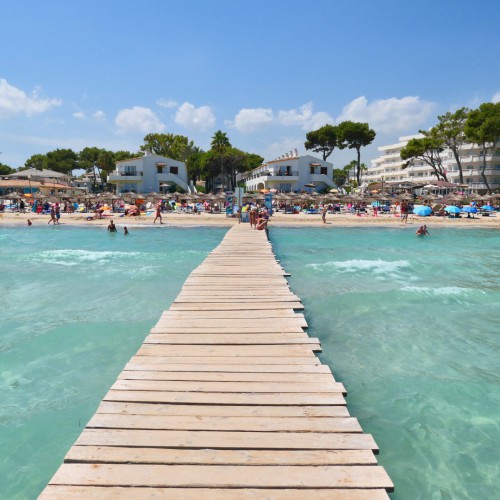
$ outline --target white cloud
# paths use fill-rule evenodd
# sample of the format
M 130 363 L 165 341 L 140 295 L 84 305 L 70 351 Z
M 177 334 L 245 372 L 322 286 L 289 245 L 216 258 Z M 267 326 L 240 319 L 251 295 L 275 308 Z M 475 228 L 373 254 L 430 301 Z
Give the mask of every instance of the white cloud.
M 79 111 L 74 113 L 73 112 L 73 117 L 77 118 L 78 119 L 85 119 L 86 117 L 85 113 L 81 111 Z
M 39 89 L 35 89 L 30 97 L 23 91 L 11 85 L 4 79 L 0 79 L 0 119 L 22 114 L 29 116 L 47 111 L 52 107 L 60 105 L 62 101 L 56 98 L 48 99 L 43 99 L 38 96 Z
M 105 113 L 101 110 L 99 110 L 94 113 L 93 112 L 93 116 L 96 120 L 101 121 L 105 121 L 106 117 Z
M 161 107 L 168 108 L 174 108 L 178 106 L 178 105 L 177 101 L 170 99 L 159 98 L 156 102 L 157 105 Z
M 121 109 L 115 119 L 115 124 L 117 125 L 119 133 L 134 132 L 148 133 L 163 132 L 166 126 L 162 123 L 151 109 L 137 106 L 131 108 Z
M 265 125 L 274 121 L 274 115 L 272 110 L 268 108 L 244 108 L 237 113 L 233 121 L 226 120 L 225 124 L 231 127 L 235 128 L 241 132 L 248 133 L 253 132 Z
M 187 129 L 191 129 L 206 130 L 214 126 L 215 122 L 215 116 L 209 106 L 201 106 L 197 108 L 193 105 L 191 103 L 185 102 L 178 109 L 175 116 L 175 122 L 181 125 Z
M 419 96 L 407 96 L 400 99 L 396 98 L 381 99 L 368 103 L 366 96 L 361 96 L 352 101 L 344 107 L 342 113 L 337 119 L 338 122 L 348 120 L 360 122 L 366 122 L 377 132 L 390 133 L 414 131 L 423 124 L 434 110 L 435 106 L 434 103 L 420 100 Z
M 493 95 L 492 100 L 493 103 L 497 103 L 500 102 L 500 91 L 498 92 L 497 92 Z
M 300 107 L 299 110 L 294 109 L 286 111 L 282 110 L 278 114 L 278 121 L 284 125 L 300 125 L 302 129 L 307 131 L 316 129 L 328 123 L 333 123 L 333 120 L 327 112 L 313 112 L 313 103 L 309 102 Z

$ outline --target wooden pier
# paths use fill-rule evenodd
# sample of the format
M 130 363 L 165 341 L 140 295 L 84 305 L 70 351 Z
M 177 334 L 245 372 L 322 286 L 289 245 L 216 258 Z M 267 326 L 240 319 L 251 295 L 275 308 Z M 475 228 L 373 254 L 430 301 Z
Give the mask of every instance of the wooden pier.
M 329 367 L 320 363 L 314 353 L 321 350 L 318 339 L 308 337 L 300 299 L 289 290 L 285 272 L 276 260 L 264 231 L 256 231 L 243 224 L 230 229 L 221 243 L 189 277 L 170 309 L 163 314 L 137 353 L 127 364 L 40 497 L 44 499 L 54 498 L 201 499 L 273 499 L 277 500 L 328 499 L 387 499 L 393 485 L 385 470 L 376 461 L 377 446 L 372 437 L 363 433 L 358 421 L 347 413 L 344 385 L 335 381 Z

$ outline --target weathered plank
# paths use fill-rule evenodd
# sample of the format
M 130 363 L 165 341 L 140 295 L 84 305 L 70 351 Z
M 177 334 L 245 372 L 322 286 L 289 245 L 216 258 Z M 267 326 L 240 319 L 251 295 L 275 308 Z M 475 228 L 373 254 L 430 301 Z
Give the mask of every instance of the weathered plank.
M 286 432 L 316 432 L 333 433 L 344 432 L 355 433 L 362 431 L 357 419 L 350 417 L 339 418 L 293 417 L 249 417 L 191 416 L 121 415 L 96 413 L 87 424 L 87 428 L 171 430 L 225 431 Z
M 346 489 L 332 488 L 313 489 L 309 488 L 293 489 L 273 489 L 269 488 L 261 489 L 240 488 L 236 490 L 233 488 L 229 489 L 213 488 L 176 488 L 106 487 L 49 485 L 39 498 L 43 500 L 52 499 L 56 500 L 77 499 L 96 499 L 105 500 L 126 498 L 130 500 L 157 499 L 180 500 L 234 500 L 236 495 L 238 499 L 266 500 L 389 500 L 388 495 L 384 489 Z
M 271 417 L 349 417 L 346 406 L 311 406 L 305 405 L 297 406 L 281 406 L 277 405 L 269 406 L 230 405 L 186 404 L 139 403 L 127 402 L 116 402 L 103 400 L 96 413 L 110 413 L 126 415 L 155 415 L 178 416 L 217 416 L 224 417 L 228 416 Z
M 162 391 L 138 391 L 110 390 L 102 399 L 109 401 L 163 403 L 180 404 L 178 403 L 191 404 L 250 405 L 262 405 L 260 406 L 273 405 L 345 405 L 346 403 L 342 393 L 233 393 L 211 392 L 184 392 Z
M 100 463 L 143 463 L 198 465 L 208 464 L 219 465 L 341 465 L 376 465 L 376 458 L 371 450 L 239 450 L 235 449 L 227 450 L 205 449 L 200 450 L 161 448 L 135 448 L 84 446 L 73 446 L 65 457 L 65 462 Z
M 140 391 L 202 392 L 259 393 L 338 393 L 345 394 L 344 384 L 331 381 L 311 383 L 296 382 L 292 384 L 284 382 L 254 381 L 255 382 L 245 381 L 241 382 L 237 381 L 224 381 L 220 382 L 216 381 L 180 381 L 158 380 L 142 380 L 118 379 L 111 388 L 111 390 Z
M 278 382 L 291 384 L 302 383 L 310 383 L 312 384 L 330 382 L 334 382 L 333 376 L 329 373 L 277 373 L 273 372 L 265 373 L 260 372 L 256 373 L 236 372 L 210 372 L 196 371 L 190 372 L 158 371 L 142 371 L 124 370 L 119 374 L 118 379 L 133 380 L 202 380 L 206 382 L 225 382 L 229 381 L 236 382 Z

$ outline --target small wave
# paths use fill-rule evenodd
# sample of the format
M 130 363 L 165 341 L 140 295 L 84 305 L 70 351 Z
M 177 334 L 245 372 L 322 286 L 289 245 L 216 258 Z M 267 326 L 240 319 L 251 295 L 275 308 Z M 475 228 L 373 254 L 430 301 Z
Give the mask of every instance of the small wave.
M 453 296 L 466 294 L 473 293 L 479 293 L 484 294 L 485 292 L 481 290 L 473 290 L 469 288 L 453 287 L 440 287 L 434 288 L 430 287 L 406 286 L 401 289 L 402 292 L 418 293 L 426 295 L 439 296 Z
M 404 260 L 396 261 L 386 261 L 381 259 L 375 260 L 355 260 L 341 261 L 340 262 L 334 261 L 330 261 L 320 264 L 308 264 L 307 267 L 311 267 L 316 270 L 319 270 L 327 268 L 331 268 L 345 272 L 350 272 L 369 271 L 377 274 L 386 273 L 391 273 L 410 266 L 410 262 Z
M 102 251 L 91 251 L 78 249 L 74 250 L 66 249 L 56 250 L 44 251 L 38 254 L 27 256 L 26 259 L 32 262 L 42 262 L 48 264 L 52 264 L 66 266 L 75 266 L 86 263 L 101 264 L 105 264 L 113 261 L 133 258 L 135 259 L 143 255 L 139 252 Z

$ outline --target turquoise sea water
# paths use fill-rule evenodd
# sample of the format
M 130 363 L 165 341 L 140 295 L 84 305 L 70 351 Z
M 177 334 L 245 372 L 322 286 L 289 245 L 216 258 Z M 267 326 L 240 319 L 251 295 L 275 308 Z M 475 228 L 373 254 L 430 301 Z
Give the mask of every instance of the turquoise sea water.
M 292 275 L 290 282 L 294 290 L 304 301 L 310 334 L 319 337 L 324 351 L 321 358 L 332 366 L 335 377 L 347 386 L 349 410 L 360 420 L 365 432 L 372 433 L 381 450 L 379 460 L 386 468 L 395 484 L 394 499 L 500 499 L 500 457 L 498 445 L 500 438 L 500 235 L 499 231 L 431 228 L 429 237 L 419 238 L 414 235 L 415 227 L 402 229 L 374 228 L 315 228 L 308 229 L 272 228 L 271 235 L 275 250 L 283 265 Z
M 500 470 L 497 447 L 500 423 L 499 329 L 500 275 L 498 268 L 500 234 L 493 230 L 431 229 L 431 237 L 418 239 L 413 228 L 271 228 L 270 235 L 276 253 L 292 276 L 289 283 L 305 304 L 310 336 L 319 336 L 323 347 L 322 359 L 333 367 L 335 377 L 347 386 L 350 412 L 359 418 L 364 430 L 373 434 L 381 450 L 380 459 L 396 485 L 395 499 L 499 498 Z M 167 228 L 133 229 L 129 237 L 93 228 L 60 227 L 0 228 L 0 498 L 35 498 L 46 484 L 128 359 L 133 355 L 149 330 L 175 297 L 187 276 L 219 242 L 226 230 L 217 228 Z

